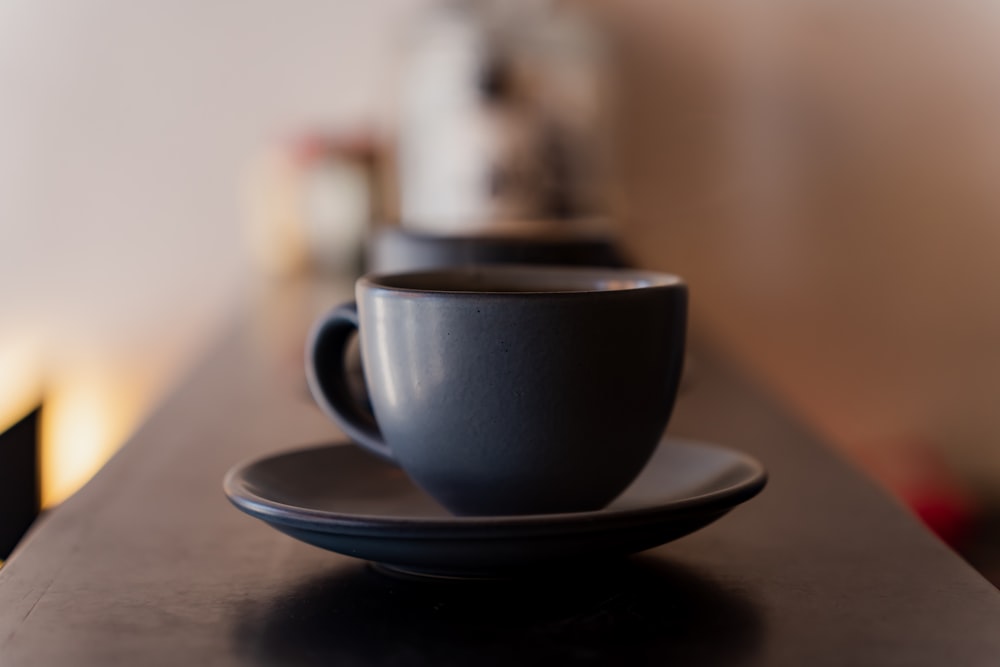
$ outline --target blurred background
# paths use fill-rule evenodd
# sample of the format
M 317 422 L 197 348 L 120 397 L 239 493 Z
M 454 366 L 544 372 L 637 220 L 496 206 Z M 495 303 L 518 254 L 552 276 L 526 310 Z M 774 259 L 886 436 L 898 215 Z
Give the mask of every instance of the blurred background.
M 1000 77 L 1000 5 L 975 1 L 933 2 L 763 0 L 739 4 L 669 1 L 472 3 L 299 1 L 291 5 L 251 0 L 236 3 L 6 0 L 0 11 L 0 430 L 16 422 L 41 402 L 40 503 L 51 507 L 73 492 L 115 451 L 239 309 L 266 286 L 311 271 L 355 273 L 374 222 L 395 220 L 416 233 L 592 237 L 597 228 L 635 265 L 679 273 L 691 284 L 693 321 L 796 413 L 995 579 L 992 520 L 1000 499 L 1000 241 Z M 462 180 L 485 164 L 489 172 L 474 184 Z

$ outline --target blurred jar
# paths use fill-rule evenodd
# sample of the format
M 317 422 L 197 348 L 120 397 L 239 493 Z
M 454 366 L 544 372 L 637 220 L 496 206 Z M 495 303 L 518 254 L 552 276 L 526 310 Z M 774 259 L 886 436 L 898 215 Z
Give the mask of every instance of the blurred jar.
M 248 237 L 255 264 L 266 274 L 279 277 L 310 273 L 353 275 L 360 271 L 363 239 L 372 219 L 385 215 L 385 192 L 383 160 L 385 152 L 378 143 L 366 136 L 306 134 L 293 140 L 278 144 L 261 157 L 253 167 L 248 187 L 249 210 L 248 221 Z

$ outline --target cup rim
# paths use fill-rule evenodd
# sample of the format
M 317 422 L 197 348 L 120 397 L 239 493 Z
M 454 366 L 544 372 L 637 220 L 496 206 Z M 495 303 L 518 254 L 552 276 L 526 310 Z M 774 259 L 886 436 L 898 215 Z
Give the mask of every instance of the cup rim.
M 370 273 L 358 279 L 358 286 L 389 293 L 433 295 L 498 296 L 509 297 L 605 294 L 681 288 L 686 286 L 682 278 L 674 274 L 635 269 L 592 267 L 487 264 L 400 272 Z M 514 281 L 511 285 L 512 289 L 478 289 L 447 286 L 449 281 Z M 415 282 L 440 281 L 445 287 L 420 287 Z M 532 281 L 539 281 L 543 286 L 525 285 Z M 522 280 L 523 290 L 516 284 Z M 545 289 L 545 282 L 554 287 Z

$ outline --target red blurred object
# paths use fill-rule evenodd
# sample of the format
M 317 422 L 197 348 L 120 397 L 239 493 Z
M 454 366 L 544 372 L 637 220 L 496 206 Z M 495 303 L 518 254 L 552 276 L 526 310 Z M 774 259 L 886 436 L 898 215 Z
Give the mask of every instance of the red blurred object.
M 927 527 L 954 549 L 961 550 L 972 536 L 980 509 L 972 496 L 935 447 L 919 440 L 900 440 L 863 449 L 859 457 L 862 466 L 917 515 Z
M 912 488 L 902 493 L 902 499 L 921 520 L 946 543 L 953 548 L 960 549 L 966 544 L 972 533 L 977 514 L 974 504 L 969 501 L 964 494 L 952 488 L 940 487 Z
M 380 152 L 380 144 L 370 132 L 364 131 L 338 133 L 307 132 L 294 137 L 288 141 L 289 152 L 299 167 L 308 167 L 331 156 L 339 156 L 364 162 L 374 162 Z

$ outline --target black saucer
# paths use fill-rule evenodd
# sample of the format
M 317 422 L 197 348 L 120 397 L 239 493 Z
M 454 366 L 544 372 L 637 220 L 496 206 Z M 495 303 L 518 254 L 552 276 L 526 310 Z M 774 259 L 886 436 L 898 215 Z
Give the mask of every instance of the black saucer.
M 496 578 L 524 574 L 547 568 L 581 565 L 652 548 L 700 529 L 758 493 L 767 482 L 764 466 L 749 456 L 724 447 L 668 438 L 663 442 L 640 477 L 613 503 L 601 511 L 542 515 L 471 517 L 454 517 L 413 484 L 402 471 L 356 447 L 326 445 L 276 454 L 235 466 L 224 479 L 224 490 L 234 506 L 291 536 L 318 547 L 379 563 L 384 568 L 427 576 Z

